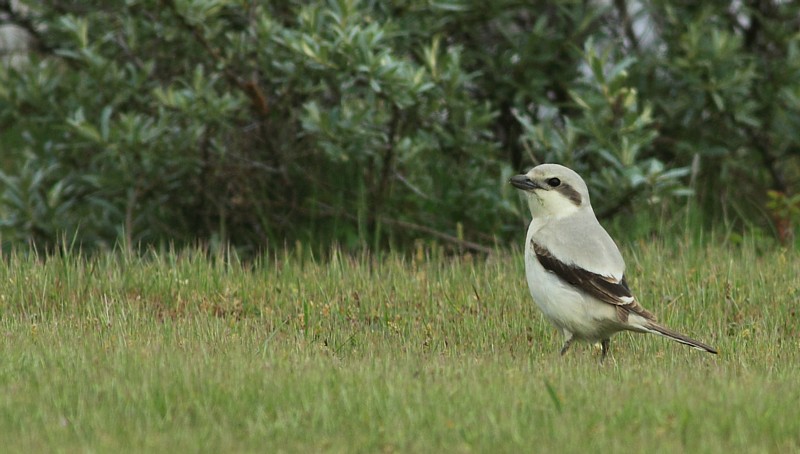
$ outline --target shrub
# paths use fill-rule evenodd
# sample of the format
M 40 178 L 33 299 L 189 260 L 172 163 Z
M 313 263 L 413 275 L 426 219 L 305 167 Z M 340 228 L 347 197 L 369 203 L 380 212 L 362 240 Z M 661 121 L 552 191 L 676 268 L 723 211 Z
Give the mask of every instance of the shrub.
M 791 195 L 796 185 L 800 87 L 796 24 L 796 4 L 680 5 L 657 1 L 635 3 L 479 1 L 475 0 L 375 2 L 353 0 L 257 2 L 229 0 L 132 0 L 116 2 L 52 0 L 0 3 L 0 20 L 25 29 L 32 41 L 28 62 L 0 69 L 1 229 L 4 241 L 55 244 L 64 232 L 88 246 L 208 242 L 254 250 L 296 241 L 374 248 L 406 245 L 418 238 L 435 238 L 472 249 L 517 237 L 524 210 L 506 180 L 512 174 L 540 161 L 558 161 L 573 166 L 588 178 L 597 212 L 610 217 L 640 199 L 654 206 L 676 195 L 687 195 L 690 166 L 695 163 L 692 182 L 711 219 L 731 206 L 746 219 L 764 207 L 767 188 Z

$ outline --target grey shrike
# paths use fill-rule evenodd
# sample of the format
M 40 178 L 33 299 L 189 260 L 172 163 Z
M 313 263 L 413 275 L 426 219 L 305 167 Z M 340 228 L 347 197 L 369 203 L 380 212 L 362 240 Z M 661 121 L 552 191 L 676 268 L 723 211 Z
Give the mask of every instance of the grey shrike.
M 628 287 L 624 275 L 624 261 L 615 243 L 597 220 L 590 203 L 588 188 L 580 176 L 569 168 L 554 164 L 543 164 L 532 169 L 526 174 L 511 177 L 510 184 L 524 192 L 533 218 L 528 229 L 525 246 L 525 271 L 531 295 L 545 316 L 566 338 L 561 351 L 562 355 L 566 353 L 571 343 L 575 340 L 601 343 L 602 350 L 601 363 L 607 356 L 611 335 L 624 330 L 657 334 L 700 350 L 716 354 L 714 348 L 660 325 L 653 314 L 639 304 Z

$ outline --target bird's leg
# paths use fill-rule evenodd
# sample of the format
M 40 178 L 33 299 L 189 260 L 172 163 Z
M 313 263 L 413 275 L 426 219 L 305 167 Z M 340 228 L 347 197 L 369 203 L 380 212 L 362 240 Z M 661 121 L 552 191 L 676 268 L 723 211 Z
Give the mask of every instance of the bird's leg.
M 564 343 L 560 352 L 561 356 L 565 355 L 573 341 L 574 337 L 570 334 L 568 334 L 568 336 Z
M 602 365 L 608 353 L 610 344 L 610 340 L 611 339 L 607 338 L 601 341 L 601 348 L 602 352 L 600 362 Z

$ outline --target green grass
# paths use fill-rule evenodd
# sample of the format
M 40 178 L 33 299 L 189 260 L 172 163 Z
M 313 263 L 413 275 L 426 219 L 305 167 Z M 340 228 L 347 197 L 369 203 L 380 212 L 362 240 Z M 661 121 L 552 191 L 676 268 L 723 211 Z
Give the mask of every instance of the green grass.
M 731 452 L 788 452 L 800 450 L 800 267 L 797 253 L 752 246 L 701 246 L 680 242 L 670 246 L 658 241 L 635 243 L 625 250 L 630 284 L 645 305 L 671 327 L 718 347 L 720 356 L 709 355 L 654 336 L 623 334 L 612 338 L 612 358 L 600 367 L 596 348 L 578 343 L 566 357 L 558 357 L 561 340 L 533 306 L 525 286 L 520 253 L 500 251 L 487 259 L 415 256 L 353 257 L 335 253 L 325 260 L 299 259 L 292 255 L 244 265 L 229 257 L 206 258 L 201 252 L 152 254 L 139 259 L 121 254 L 84 258 L 72 252 L 60 257 L 5 256 L 0 264 L 0 444 L 6 452 L 57 451 L 111 451 L 406 452 L 576 452 L 580 451 Z

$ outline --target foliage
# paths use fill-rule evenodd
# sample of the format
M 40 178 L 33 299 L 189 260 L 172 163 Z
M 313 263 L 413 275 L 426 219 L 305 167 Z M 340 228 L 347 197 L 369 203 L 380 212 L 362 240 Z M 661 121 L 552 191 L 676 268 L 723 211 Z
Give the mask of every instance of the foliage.
M 745 223 L 763 214 L 767 189 L 788 193 L 798 193 L 800 180 L 800 96 L 800 62 L 798 55 L 800 40 L 796 18 L 800 12 L 800 5 L 789 2 L 746 2 L 733 6 L 720 3 L 689 4 L 678 6 L 666 1 L 654 1 L 647 12 L 654 20 L 654 32 L 667 45 L 664 53 L 641 53 L 642 64 L 635 71 L 642 88 L 655 103 L 660 125 L 655 154 L 670 162 L 677 161 L 689 162 L 691 156 L 698 156 L 701 168 L 696 186 L 702 197 L 703 208 L 712 213 L 729 210 L 740 212 Z
M 635 63 L 631 58 L 616 63 L 610 62 L 608 53 L 599 55 L 593 42 L 588 41 L 584 52 L 586 65 L 590 72 L 568 94 L 578 110 L 573 121 L 569 116 L 535 124 L 529 116 L 520 114 L 519 119 L 524 128 L 523 143 L 532 156 L 535 150 L 544 155 L 544 161 L 562 163 L 587 176 L 586 181 L 593 189 L 595 209 L 602 218 L 629 204 L 631 198 L 641 191 L 650 191 L 653 196 L 670 193 L 674 195 L 687 194 L 687 189 L 678 187 L 680 178 L 689 174 L 689 167 L 667 169 L 664 163 L 654 157 L 645 156 L 657 135 L 653 124 L 652 109 L 650 105 L 639 106 L 638 91 L 627 84 L 627 67 Z
M 258 2 L 224 0 L 0 1 L 0 22 L 17 25 L 31 36 L 29 59 L 0 68 L 0 230 L 4 241 L 54 245 L 64 232 L 87 246 L 206 242 L 233 245 L 252 251 L 297 240 L 373 248 L 409 244 L 417 238 L 438 238 L 469 249 L 518 237 L 524 210 L 506 179 L 536 162 L 559 161 L 575 167 L 588 179 L 597 211 L 606 217 L 628 209 L 635 200 L 659 209 L 674 196 L 695 194 L 712 224 L 731 212 L 750 223 L 765 223 L 766 190 L 797 193 L 800 132 L 800 76 L 798 4 L 770 1 L 696 5 L 667 2 L 535 2 L 466 0 L 381 2 L 351 0 Z

